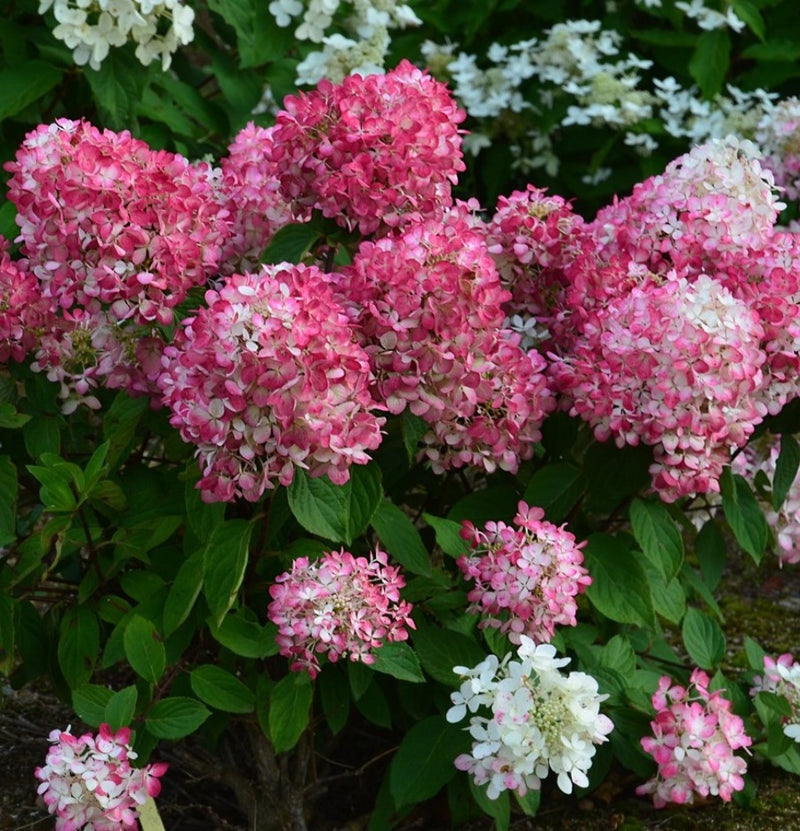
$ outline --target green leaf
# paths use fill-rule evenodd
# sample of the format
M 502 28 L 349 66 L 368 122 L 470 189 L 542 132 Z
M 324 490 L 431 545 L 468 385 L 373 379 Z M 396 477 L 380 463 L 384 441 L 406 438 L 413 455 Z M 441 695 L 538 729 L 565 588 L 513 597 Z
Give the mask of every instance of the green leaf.
M 562 522 L 584 493 L 586 486 L 586 480 L 580 469 L 568 463 L 560 462 L 540 468 L 530 480 L 522 498 L 530 505 L 543 508 L 549 521 L 555 523 Z
M 204 555 L 203 551 L 197 551 L 182 563 L 169 590 L 163 613 L 163 628 L 165 637 L 169 637 L 188 617 L 200 593 L 203 583 L 203 571 Z
M 313 478 L 301 470 L 296 471 L 294 479 L 288 490 L 289 505 L 296 519 L 308 531 L 335 542 L 350 543 L 368 527 L 382 500 L 381 473 L 378 465 L 373 463 L 366 466 L 351 466 L 349 480 L 342 485 L 335 485 L 326 476 Z
M 742 57 L 760 62 L 784 62 L 793 64 L 800 59 L 800 43 L 794 40 L 772 39 L 767 43 L 754 44 L 744 49 L 741 54 Z
M 209 8 L 220 15 L 236 32 L 238 48 L 243 68 L 262 65 L 287 51 L 292 39 L 292 27 L 278 27 L 268 9 L 260 0 L 209 0 Z
M 169 697 L 156 702 L 149 711 L 145 719 L 145 726 L 152 735 L 160 739 L 175 740 L 180 739 L 194 732 L 212 714 L 205 706 L 196 700 L 186 697 Z
M 277 631 L 277 627 L 270 623 L 263 627 L 255 620 L 246 617 L 246 609 L 226 615 L 219 626 L 210 621 L 210 632 L 217 641 L 235 654 L 247 658 L 263 658 L 278 654 L 278 645 L 275 638 Z
M 84 73 L 104 120 L 111 129 L 120 130 L 130 126 L 134 122 L 136 108 L 145 88 L 149 72 L 138 60 L 132 59 L 129 50 L 112 49 L 102 63 L 99 70 L 85 68 Z
M 746 552 L 751 555 L 755 563 L 759 563 L 764 553 L 769 536 L 769 529 L 763 513 L 747 482 L 741 475 L 733 474 L 728 466 L 720 478 L 723 508 L 726 519 L 737 541 Z
M 145 680 L 151 683 L 155 683 L 162 677 L 166 664 L 165 648 L 153 623 L 140 615 L 134 614 L 130 619 L 125 627 L 123 641 L 126 658 L 136 673 Z
M 28 60 L 23 65 L 10 67 L 0 70 L 0 123 L 22 111 L 27 107 L 41 98 L 62 81 L 62 73 L 51 65 L 39 60 Z
M 113 731 L 130 725 L 134 717 L 138 696 L 137 686 L 130 685 L 113 694 L 106 704 L 103 721 L 109 724 Z
M 219 625 L 224 617 L 235 601 L 244 576 L 248 561 L 248 548 L 253 525 L 243 520 L 235 519 L 219 525 L 215 528 L 203 553 L 203 591 L 216 624 Z
M 510 820 L 510 799 L 508 791 L 504 791 L 494 800 L 489 798 L 487 794 L 487 786 L 477 786 L 474 781 L 470 776 L 469 788 L 473 798 L 480 809 L 494 820 L 495 831 L 508 831 Z
M 592 578 L 592 583 L 587 589 L 586 593 L 590 601 L 601 614 L 620 623 L 628 623 L 651 627 L 656 623 L 648 581 L 638 554 L 630 550 L 623 541 L 606 534 L 594 534 L 589 537 L 584 553 L 584 564 Z
M 452 779 L 456 771 L 453 761 L 459 754 L 466 751 L 469 745 L 469 737 L 461 728 L 447 723 L 443 716 L 432 716 L 414 725 L 405 735 L 390 765 L 389 776 L 391 793 L 398 807 L 416 804 L 433 796 Z
M 696 49 L 689 62 L 689 73 L 698 85 L 705 99 L 711 99 L 722 91 L 730 63 L 730 49 L 731 45 L 729 33 L 724 28 L 704 32 L 698 39 Z
M 615 670 L 628 679 L 632 677 L 636 669 L 636 654 L 629 640 L 622 635 L 614 635 L 602 648 L 600 662 L 602 666 Z
M 261 262 L 266 264 L 299 263 L 320 238 L 321 234 L 319 227 L 310 223 L 291 223 L 281 227 L 273 236 L 261 256 Z
M 16 659 L 15 648 L 15 625 L 14 621 L 15 601 L 7 595 L 0 593 L 0 674 L 9 675 L 14 668 Z
M 114 399 L 111 405 L 105 413 L 103 420 L 103 437 L 109 441 L 109 448 L 106 459 L 107 464 L 114 468 L 124 452 L 131 444 L 138 424 L 149 408 L 149 403 L 147 397 L 131 398 L 125 393 L 120 392 Z
M 23 426 L 23 438 L 27 452 L 34 459 L 38 459 L 42 454 L 49 453 L 56 454 L 60 453 L 60 426 L 58 417 L 46 415 L 36 415 Z
M 416 653 L 423 668 L 432 678 L 448 687 L 455 688 L 460 685 L 462 679 L 453 671 L 455 666 L 473 667 L 486 658 L 484 651 L 472 638 L 459 632 L 440 628 L 419 619 L 417 623 L 417 628 L 413 636 L 413 642 Z
M 105 686 L 93 684 L 84 684 L 72 691 L 72 705 L 76 713 L 82 721 L 95 728 L 105 721 L 106 706 L 113 696 L 113 692 Z
M 425 678 L 421 669 L 419 661 L 413 649 L 405 642 L 384 643 L 374 654 L 375 662 L 370 666 L 375 670 L 403 681 L 409 681 L 415 683 L 425 683 Z
M 74 689 L 84 684 L 91 676 L 99 653 L 100 639 L 99 623 L 94 613 L 84 606 L 77 606 L 67 610 L 61 622 L 58 646 L 58 660 L 59 666 L 70 688 Z
M 350 692 L 348 678 L 340 666 L 329 665 L 323 668 L 317 679 L 317 687 L 319 691 L 322 708 L 327 726 L 334 735 L 338 734 L 347 723 L 350 710 Z
M 0 403 L 0 428 L 7 429 L 17 429 L 22 427 L 31 419 L 30 415 L 18 412 L 13 404 L 9 403 Z
M 684 618 L 682 629 L 683 642 L 692 661 L 701 668 L 708 670 L 714 669 L 722 660 L 725 654 L 725 638 L 718 624 L 709 616 L 696 608 L 689 608 Z
M 800 464 L 800 446 L 795 438 L 789 434 L 781 434 L 780 449 L 772 485 L 772 505 L 775 510 L 779 511 L 785 500 L 795 480 Z
M 698 534 L 695 544 L 695 551 L 700 567 L 703 581 L 710 591 L 714 591 L 719 583 L 727 558 L 727 547 L 718 524 L 715 520 L 711 519 L 706 522 Z
M 515 794 L 515 799 L 520 808 L 525 815 L 531 817 L 535 817 L 538 813 L 541 800 L 541 789 L 530 789 L 524 797 Z
M 744 22 L 762 43 L 765 39 L 765 22 L 757 5 L 749 0 L 732 0 L 731 6 L 737 17 Z
M 426 421 L 419 416 L 414 415 L 409 409 L 405 409 L 401 416 L 401 426 L 403 442 L 409 462 L 413 464 L 417 455 L 419 442 L 430 428 Z
M 462 523 L 449 519 L 437 517 L 427 513 L 423 513 L 423 520 L 434 529 L 437 544 L 445 554 L 455 558 L 470 554 L 470 544 L 461 536 Z
M 630 508 L 630 517 L 633 533 L 644 554 L 660 570 L 667 583 L 679 573 L 684 557 L 684 547 L 680 532 L 665 506 L 660 501 L 635 499 Z
M 283 677 L 273 688 L 270 695 L 269 722 L 270 737 L 276 752 L 280 753 L 289 751 L 294 747 L 309 723 L 310 708 L 313 696 L 313 687 L 307 672 L 293 672 Z
M 679 580 L 674 578 L 667 582 L 658 567 L 645 558 L 641 563 L 649 583 L 653 606 L 656 612 L 667 620 L 677 625 L 682 619 L 686 610 L 686 594 Z
M 192 475 L 187 477 L 185 488 L 185 501 L 187 522 L 190 529 L 201 542 L 205 543 L 210 537 L 214 529 L 224 521 L 226 503 L 208 503 L 203 500 L 200 492 L 196 485 L 200 477 L 196 464 L 193 462 L 190 468 Z
M 764 658 L 767 654 L 763 648 L 754 640 L 746 635 L 744 641 L 745 650 L 751 669 L 757 672 L 763 672 L 764 668 Z
M 255 705 L 255 698 L 253 692 L 240 680 L 223 668 L 209 664 L 197 667 L 190 673 L 190 682 L 193 691 L 203 702 L 214 708 L 224 712 L 237 713 L 248 713 L 253 712 Z
M 432 571 L 428 552 L 417 529 L 405 513 L 398 507 L 388 500 L 382 500 L 370 521 L 386 551 L 408 571 L 428 577 Z
M 9 545 L 17 539 L 16 520 L 18 487 L 17 468 L 8 456 L 0 456 L 0 547 Z

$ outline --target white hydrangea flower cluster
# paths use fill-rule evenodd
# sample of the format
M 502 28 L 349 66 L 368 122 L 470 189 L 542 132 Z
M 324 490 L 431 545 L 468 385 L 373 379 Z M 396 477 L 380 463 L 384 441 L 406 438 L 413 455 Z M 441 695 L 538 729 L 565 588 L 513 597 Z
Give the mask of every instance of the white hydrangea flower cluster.
M 488 785 L 487 796 L 495 800 L 506 789 L 523 796 L 530 790 L 539 790 L 543 779 L 552 771 L 556 775 L 558 788 L 569 795 L 574 786 L 585 787 L 597 744 L 605 742 L 614 725 L 598 708 L 608 696 L 599 694 L 596 680 L 583 672 L 560 673 L 569 660 L 556 658 L 556 648 L 549 644 L 536 645 L 530 638 L 521 635 L 517 661 L 509 654 L 501 661 L 492 654 L 474 668 L 455 667 L 454 671 L 464 679 L 459 690 L 451 694 L 452 706 L 445 716 L 450 723 L 457 723 L 472 713 L 468 730 L 474 741 L 471 753 L 458 756 L 455 761 L 456 768 L 469 772 L 477 785 Z
M 792 97 L 775 103 L 770 101 L 764 103 L 762 117 L 757 126 L 755 137 L 765 156 L 765 163 L 775 175 L 776 184 L 782 188 L 786 197 L 793 200 L 800 199 L 800 99 Z
M 675 2 L 676 8 L 682 11 L 690 18 L 695 20 L 700 28 L 707 31 L 719 29 L 729 28 L 738 33 L 744 29 L 746 24 L 735 12 L 733 7 L 727 4 L 724 12 L 714 9 L 708 8 L 703 0 L 691 0 L 691 2 Z
M 324 77 L 337 83 L 350 74 L 382 74 L 390 42 L 389 29 L 418 25 L 422 22 L 408 5 L 394 0 L 272 0 L 268 8 L 279 26 L 287 27 L 300 20 L 293 34 L 298 40 L 321 44 L 322 50 L 312 52 L 298 65 L 296 83 L 304 85 L 314 85 Z
M 57 24 L 53 30 L 53 35 L 73 50 L 73 59 L 77 65 L 88 65 L 97 71 L 112 47 L 120 47 L 132 40 L 136 45 L 136 57 L 145 66 L 158 59 L 165 71 L 170 67 L 173 53 L 181 46 L 193 41 L 194 11 L 180 0 L 40 0 L 39 13 L 43 15 L 52 7 Z

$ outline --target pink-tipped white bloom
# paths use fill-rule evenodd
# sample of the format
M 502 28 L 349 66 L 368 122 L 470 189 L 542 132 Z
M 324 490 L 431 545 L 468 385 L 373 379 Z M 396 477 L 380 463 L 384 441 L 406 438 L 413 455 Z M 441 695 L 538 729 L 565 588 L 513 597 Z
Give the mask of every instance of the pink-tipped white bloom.
M 743 789 L 746 760 L 733 752 L 751 745 L 753 740 L 745 734 L 743 720 L 733 713 L 731 702 L 724 698 L 719 690 L 710 693 L 708 675 L 700 669 L 694 669 L 688 687 L 677 685 L 667 676 L 662 677 L 651 699 L 657 714 L 651 724 L 653 735 L 641 738 L 642 747 L 658 764 L 657 776 L 635 789 L 639 795 L 652 794 L 655 807 L 660 808 L 670 803 L 692 804 L 696 797 L 718 796 L 724 801 L 730 801 L 733 793 Z
M 796 661 L 791 653 L 785 653 L 776 658 L 764 655 L 764 676 L 756 676 L 754 686 L 750 691 L 751 697 L 760 692 L 770 692 L 784 697 L 789 704 L 791 711 L 790 716 L 784 717 L 783 733 L 796 742 L 800 743 L 800 664 Z
M 313 679 L 320 670 L 320 656 L 325 655 L 333 663 L 344 657 L 368 664 L 374 663 L 373 651 L 388 642 L 405 641 L 408 637 L 408 628 L 415 628 L 410 616 L 411 604 L 400 599 L 400 591 L 406 584 L 398 568 L 389 565 L 387 554 L 377 548 L 370 557 L 356 557 L 347 551 L 327 552 L 313 562 L 306 557 L 295 558 L 290 571 L 281 574 L 270 588 L 271 601 L 268 608 L 268 617 L 280 628 L 276 638 L 282 655 L 291 659 L 291 670 L 306 670 Z
M 599 694 L 596 680 L 583 672 L 561 673 L 559 668 L 569 663 L 569 659 L 557 659 L 555 647 L 549 644 L 537 645 L 523 634 L 517 651 L 518 661 L 509 654 L 500 662 L 494 654 L 473 668 L 457 666 L 453 670 L 464 680 L 459 690 L 451 694 L 452 706 L 445 715 L 448 721 L 455 724 L 472 712 L 468 730 L 473 739 L 472 752 L 456 757 L 455 766 L 471 774 L 477 786 L 486 784 L 488 798 L 495 799 L 506 789 L 523 796 L 530 790 L 539 790 L 543 779 L 552 771 L 556 775 L 558 788 L 569 795 L 575 786 L 585 787 L 597 744 L 604 743 L 615 725 L 598 709 L 607 696 Z
M 787 198 L 793 200 L 800 198 L 800 99 L 792 97 L 767 106 L 756 133 L 755 140 L 764 153 L 763 165 L 773 173 L 776 184 L 780 187 Z
M 162 788 L 159 779 L 168 767 L 163 763 L 156 763 L 135 769 L 130 763 L 138 757 L 130 746 L 130 730 L 124 727 L 113 733 L 107 724 L 101 724 L 97 735 L 87 733 L 79 737 L 73 736 L 69 731 L 53 730 L 48 737 L 52 745 L 48 752 L 45 766 L 35 768 L 35 776 L 40 782 L 38 790 L 50 813 L 56 815 L 56 831 L 80 831 L 85 828 L 101 831 L 133 831 L 138 828 L 138 810 L 148 797 L 156 797 Z
M 580 550 L 585 543 L 577 543 L 574 535 L 564 528 L 543 520 L 544 511 L 520 501 L 513 526 L 500 522 L 488 522 L 481 531 L 468 521 L 463 522 L 461 534 L 472 546 L 472 554 L 458 559 L 458 565 L 467 578 L 475 582 L 475 586 L 469 593 L 470 611 L 482 613 L 480 628 L 492 627 L 506 633 L 512 643 L 519 644 L 523 635 L 537 643 L 550 642 L 557 625 L 575 626 L 577 609 L 576 598 L 592 581 L 582 564 L 583 558 Z
M 240 496 L 254 502 L 277 483 L 289 486 L 297 468 L 306 469 L 311 476 L 327 475 L 337 485 L 349 480 L 349 465 L 369 462 L 368 452 L 380 445 L 382 420 L 369 411 L 375 404 L 368 389 L 372 380 L 367 356 L 357 344 L 350 320 L 317 267 L 284 265 L 264 266 L 258 274 L 233 274 L 215 291 L 206 292 L 206 305 L 184 321 L 164 355 L 163 371 L 158 380 L 164 403 L 172 412 L 170 421 L 186 441 L 197 445 L 202 477 L 198 485 L 206 501 L 229 501 Z
M 451 188 L 463 167 L 459 124 L 467 116 L 457 107 L 446 87 L 405 60 L 395 68 L 384 75 L 348 76 L 337 86 L 323 79 L 313 91 L 284 99 L 284 109 L 278 112 L 268 157 L 275 166 L 282 196 L 302 211 L 315 207 L 347 229 L 357 229 L 363 235 L 400 226 L 409 221 L 438 214 L 452 203 Z

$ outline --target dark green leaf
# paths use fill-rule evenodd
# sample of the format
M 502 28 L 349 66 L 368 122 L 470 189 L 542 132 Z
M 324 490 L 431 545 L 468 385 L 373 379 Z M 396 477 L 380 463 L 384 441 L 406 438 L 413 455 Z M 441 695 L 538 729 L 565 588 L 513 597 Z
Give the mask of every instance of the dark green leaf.
M 732 0 L 731 6 L 737 17 L 744 22 L 757 38 L 763 42 L 765 39 L 765 24 L 764 19 L 757 5 L 749 0 Z
M 235 654 L 248 658 L 262 658 L 277 654 L 278 646 L 275 638 L 277 629 L 272 623 L 262 627 L 257 621 L 247 617 L 244 610 L 226 615 L 218 627 L 210 621 L 210 630 L 213 637 L 221 644 Z
M 730 37 L 728 31 L 724 29 L 717 29 L 701 33 L 695 51 L 689 62 L 689 73 L 698 85 L 705 99 L 710 99 L 722 91 L 730 62 Z
M 470 554 L 470 544 L 461 536 L 462 523 L 449 519 L 440 518 L 424 512 L 423 520 L 434 529 L 437 544 L 445 554 L 455 558 Z
M 727 548 L 718 524 L 715 520 L 711 519 L 706 522 L 698 534 L 695 544 L 695 551 L 701 570 L 703 581 L 710 591 L 714 591 L 719 583 L 727 558 Z
M 489 798 L 487 794 L 487 786 L 477 786 L 471 777 L 468 785 L 473 798 L 482 811 L 493 819 L 496 831 L 508 831 L 510 820 L 510 800 L 508 791 L 504 791 L 494 800 Z
M 13 66 L 0 70 L 0 123 L 20 112 L 43 96 L 62 81 L 62 73 L 49 64 L 38 60 L 29 60 L 19 66 Z
M 780 442 L 780 452 L 776 463 L 776 467 L 772 485 L 772 505 L 776 511 L 780 510 L 795 480 L 800 464 L 800 446 L 795 438 L 789 434 L 782 434 Z
M 112 691 L 104 686 L 93 684 L 84 684 L 72 691 L 72 704 L 75 711 L 82 721 L 93 727 L 97 727 L 106 720 L 105 716 L 106 706 L 113 696 Z
M 112 49 L 102 63 L 99 70 L 85 69 L 85 75 L 104 120 L 111 129 L 120 130 L 130 126 L 134 121 L 136 108 L 145 88 L 149 72 L 138 60 L 132 60 L 128 50 Z
M 28 454 L 35 460 L 45 453 L 59 454 L 61 445 L 60 427 L 58 417 L 46 415 L 36 415 L 23 426 L 23 437 Z
M 107 702 L 104 713 L 103 721 L 108 723 L 113 731 L 130 725 L 134 717 L 138 696 L 137 688 L 132 685 L 124 688 L 113 694 Z
M 725 653 L 725 638 L 717 622 L 700 610 L 689 607 L 684 618 L 682 629 L 683 642 L 692 661 L 701 668 L 709 670 L 713 669 L 723 660 Z
M 769 529 L 763 513 L 746 480 L 741 476 L 732 473 L 728 466 L 720 479 L 723 508 L 728 523 L 738 542 L 746 552 L 750 554 L 757 565 L 763 556 L 769 536 Z
M 84 684 L 91 677 L 99 652 L 100 631 L 97 618 L 93 612 L 84 606 L 77 606 L 67 610 L 61 622 L 58 650 L 58 664 L 70 688 L 74 689 Z
M 764 668 L 764 658 L 766 654 L 765 650 L 754 640 L 746 635 L 744 641 L 745 650 L 751 669 L 757 672 L 763 672 Z
M 203 568 L 203 591 L 216 624 L 219 625 L 224 617 L 235 601 L 244 576 L 248 560 L 248 548 L 253 525 L 243 520 L 235 519 L 216 526 L 204 551 Z
M 194 699 L 183 697 L 169 697 L 156 702 L 149 711 L 145 719 L 145 724 L 148 731 L 157 738 L 171 740 L 181 739 L 195 731 L 212 713 L 202 704 Z
M 417 529 L 405 513 L 390 501 L 383 499 L 372 518 L 371 523 L 386 551 L 407 570 L 415 574 L 429 575 L 431 571 L 429 555 Z
M 684 553 L 683 541 L 680 532 L 663 503 L 652 499 L 645 501 L 637 498 L 631 505 L 630 516 L 633 533 L 644 554 L 662 573 L 667 583 L 678 574 L 683 563 Z
M 482 648 L 472 638 L 459 632 L 440 628 L 419 619 L 417 623 L 417 629 L 413 636 L 413 644 L 417 655 L 423 668 L 431 677 L 449 687 L 454 688 L 460 686 L 461 680 L 453 670 L 455 666 L 474 667 L 486 657 Z
M 529 505 L 543 508 L 549 520 L 555 524 L 563 521 L 585 491 L 586 482 L 581 470 L 568 463 L 560 462 L 540 468 L 530 480 L 524 494 L 523 498 Z
M 0 456 L 0 547 L 7 546 L 16 540 L 16 509 L 18 489 L 17 468 L 8 456 Z
M 123 641 L 126 658 L 136 673 L 145 680 L 151 683 L 155 683 L 162 677 L 166 664 L 165 649 L 160 637 L 152 622 L 139 615 L 134 614 L 125 626 Z
M 417 683 L 424 683 L 425 679 L 417 657 L 413 650 L 407 643 L 401 642 L 385 643 L 374 653 L 375 661 L 371 665 L 374 670 L 391 676 L 399 680 Z
M 169 590 L 163 613 L 163 629 L 166 637 L 172 634 L 188 617 L 203 586 L 203 571 L 204 555 L 203 551 L 197 551 L 182 563 Z
M 269 722 L 270 737 L 276 752 L 281 753 L 289 751 L 293 748 L 308 725 L 313 692 L 313 687 L 307 672 L 292 672 L 282 678 L 272 689 L 270 695 Z
M 190 675 L 190 682 L 193 691 L 203 702 L 214 708 L 224 712 L 237 713 L 245 713 L 254 712 L 255 700 L 252 690 L 239 679 L 226 670 L 215 665 L 207 664 L 195 668 Z
M 421 417 L 414 415 L 409 409 L 405 409 L 401 416 L 402 436 L 409 462 L 413 463 L 416 459 L 420 439 L 427 433 L 430 428 L 428 424 Z
M 272 237 L 261 257 L 261 262 L 267 264 L 279 264 L 286 263 L 295 264 L 300 263 L 304 255 L 310 251 L 320 238 L 321 234 L 318 226 L 310 223 L 297 224 L 293 223 L 281 227 Z
M 334 735 L 340 732 L 347 723 L 350 710 L 350 690 L 347 676 L 340 666 L 329 665 L 324 667 L 317 680 L 317 686 L 327 726 Z
M 0 428 L 7 429 L 17 429 L 25 425 L 31 419 L 30 415 L 18 412 L 13 404 L 4 402 L 0 404 Z

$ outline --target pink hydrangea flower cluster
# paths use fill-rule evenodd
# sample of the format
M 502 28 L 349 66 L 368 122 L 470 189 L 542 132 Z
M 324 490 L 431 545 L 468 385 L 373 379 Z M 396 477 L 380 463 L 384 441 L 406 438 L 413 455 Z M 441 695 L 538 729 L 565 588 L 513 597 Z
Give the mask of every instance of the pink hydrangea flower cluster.
M 662 677 L 652 699 L 657 717 L 650 723 L 654 735 L 641 738 L 642 747 L 657 763 L 658 771 L 655 777 L 635 790 L 639 795 L 652 794 L 654 804 L 658 809 L 670 803 L 692 804 L 696 797 L 718 796 L 724 801 L 730 801 L 733 793 L 743 789 L 747 762 L 733 751 L 749 747 L 753 740 L 745 734 L 743 720 L 733 713 L 731 702 L 724 698 L 719 690 L 710 693 L 708 675 L 700 669 L 694 669 L 688 687 L 677 685 L 667 676 Z
M 756 494 L 768 524 L 773 531 L 777 545 L 777 556 L 781 565 L 800 563 L 800 477 L 796 476 L 783 504 L 776 512 L 771 501 Z M 758 473 L 763 473 L 771 483 L 774 479 L 777 462 L 780 452 L 781 443 L 768 433 L 757 441 L 749 443 L 732 461 L 732 469 L 744 477 L 752 483 Z
M 464 170 L 458 124 L 465 118 L 445 86 L 405 60 L 384 75 L 350 76 L 337 85 L 322 79 L 314 91 L 284 99 L 284 109 L 278 112 L 269 148 L 269 158 L 274 164 L 282 196 L 302 211 L 314 207 L 344 227 L 368 235 L 382 229 L 393 228 L 422 217 L 434 216 L 451 204 L 451 184 L 456 184 L 458 172 Z
M 351 267 L 344 269 L 339 281 L 339 291 L 356 305 L 360 335 L 376 376 L 376 397 L 394 414 L 408 408 L 427 422 L 430 430 L 422 438 L 424 452 L 436 472 L 468 465 L 516 472 L 520 460 L 531 457 L 545 415 L 556 407 L 545 378 L 546 361 L 535 351 L 527 353 L 519 347 L 519 336 L 502 328 L 504 317 L 502 306 L 511 296 L 501 285 L 478 220 L 470 215 L 470 205 L 458 204 L 441 219 L 415 223 L 397 233 L 361 245 Z
M 497 799 L 504 790 L 523 796 L 530 790 L 541 790 L 542 781 L 552 772 L 556 775 L 558 789 L 569 795 L 575 787 L 588 787 L 588 774 L 598 745 L 606 741 L 614 726 L 610 719 L 600 712 L 600 704 L 609 696 L 599 693 L 597 680 L 581 671 L 562 674 L 561 670 L 570 660 L 556 657 L 556 649 L 550 644 L 537 644 L 522 635 L 515 660 L 510 653 L 500 660 L 493 654 L 473 668 L 457 666 L 453 669 L 463 680 L 459 690 L 451 694 L 452 706 L 445 715 L 448 722 L 457 723 L 472 713 L 467 729 L 473 741 L 470 753 L 460 754 L 455 760 L 455 767 L 472 775 L 476 786 L 487 785 L 488 799 Z
M 767 692 L 782 696 L 787 700 L 792 713 L 784 718 L 783 734 L 800 744 L 800 664 L 796 661 L 791 653 L 785 653 L 776 658 L 764 655 L 764 675 L 755 677 L 754 686 L 750 691 L 751 697 L 761 692 Z
M 538 643 L 549 642 L 558 625 L 576 626 L 577 597 L 592 582 L 584 566 L 581 549 L 586 543 L 577 543 L 574 535 L 564 528 L 543 520 L 544 511 L 520 501 L 513 527 L 501 521 L 487 523 L 483 529 L 477 529 L 469 520 L 462 523 L 461 536 L 470 543 L 472 554 L 459 558 L 457 563 L 466 578 L 476 583 L 467 596 L 471 604 L 470 611 L 483 614 L 479 628 L 498 628 L 507 635 L 512 643 L 519 644 L 523 635 Z
M 368 664 L 375 662 L 373 652 L 385 643 L 407 640 L 409 628 L 415 628 L 409 603 L 400 599 L 400 591 L 406 583 L 398 568 L 389 565 L 387 554 L 377 548 L 369 557 L 356 557 L 347 551 L 327 552 L 313 562 L 306 557 L 295 558 L 290 571 L 279 575 L 270 589 L 271 600 L 267 615 L 278 627 L 277 641 L 282 655 L 292 660 L 291 670 L 307 671 L 313 679 L 319 672 L 321 654 L 333 663 L 344 657 Z
M 239 496 L 254 502 L 277 482 L 290 485 L 296 468 L 307 469 L 312 476 L 326 475 L 338 485 L 348 480 L 350 464 L 367 464 L 369 452 L 380 445 L 382 420 L 369 411 L 376 406 L 368 390 L 372 380 L 368 358 L 356 342 L 352 324 L 317 267 L 283 264 L 263 267 L 258 274 L 233 274 L 217 289 L 206 292 L 206 305 L 182 322 L 172 345 L 165 349 L 163 370 L 158 380 L 163 402 L 172 412 L 170 420 L 186 441 L 196 444 L 202 475 L 199 486 L 206 501 L 227 501 Z
M 9 256 L 9 241 L 0 236 L 0 362 L 11 360 L 21 362 L 36 344 L 38 334 L 45 330 L 45 326 L 50 314 L 50 304 L 41 294 L 38 279 L 30 273 L 27 260 L 14 260 Z
M 763 165 L 774 175 L 775 181 L 788 199 L 795 200 L 800 199 L 800 98 L 790 97 L 768 107 L 757 128 L 755 139 L 764 154 Z
M 231 228 L 222 256 L 222 269 L 225 274 L 254 270 L 258 267 L 261 254 L 279 228 L 293 221 L 298 221 L 303 217 L 293 216 L 290 206 L 281 195 L 275 166 L 270 160 L 273 142 L 274 128 L 263 128 L 250 123 L 237 134 L 220 163 L 221 175 L 219 182 L 220 198 L 228 213 Z
M 161 788 L 160 778 L 169 767 L 162 762 L 135 769 L 131 764 L 138 756 L 130 747 L 130 729 L 122 728 L 115 732 L 102 723 L 96 736 L 90 733 L 77 737 L 67 731 L 53 730 L 48 737 L 52 745 L 48 752 L 45 766 L 36 768 L 35 775 L 40 782 L 38 790 L 50 813 L 56 815 L 56 831 L 79 831 L 89 827 L 96 831 L 121 831 L 138 829 L 138 809 L 150 797 L 157 797 Z
M 667 502 L 691 493 L 719 490 L 718 480 L 733 448 L 742 447 L 768 411 L 757 395 L 763 383 L 762 366 L 766 358 L 760 346 L 763 332 L 758 315 L 712 278 L 702 274 L 693 282 L 669 274 L 665 280 L 653 278 L 610 303 L 587 324 L 571 352 L 553 365 L 553 376 L 559 388 L 569 394 L 572 414 L 589 420 L 599 441 L 613 437 L 618 445 L 644 443 L 655 447 L 655 461 L 651 471 L 655 488 Z
M 189 288 L 203 284 L 220 269 L 221 246 L 229 232 L 225 212 L 215 200 L 210 167 L 204 164 L 194 165 L 179 155 L 152 149 L 126 132 L 101 131 L 88 123 L 62 119 L 28 133 L 14 160 L 4 166 L 10 172 L 9 199 L 16 206 L 21 258 L 17 266 L 38 281 L 39 309 L 45 300 L 49 306 L 45 317 L 27 324 L 35 341 L 34 367 L 60 385 L 66 413 L 81 403 L 99 406 L 93 391 L 102 385 L 135 393 L 153 393 L 160 363 L 158 357 L 163 340 L 160 328 L 172 323 L 174 306 L 183 301 Z

